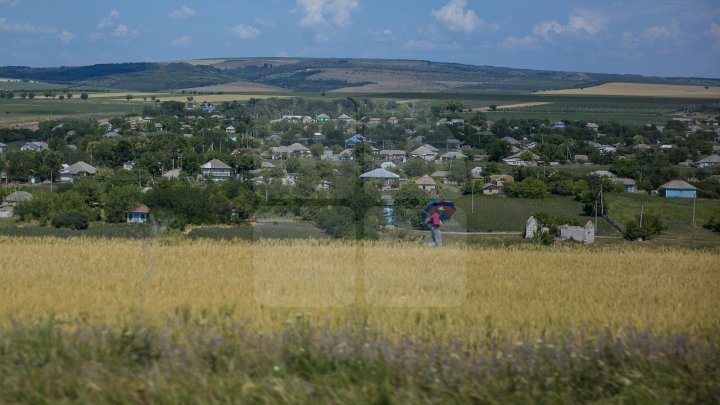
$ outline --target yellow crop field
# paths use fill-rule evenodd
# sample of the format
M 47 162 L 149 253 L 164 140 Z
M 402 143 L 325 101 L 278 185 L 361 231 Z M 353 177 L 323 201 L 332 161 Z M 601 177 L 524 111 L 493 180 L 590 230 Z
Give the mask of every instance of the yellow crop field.
M 299 313 L 316 323 L 338 328 L 354 324 L 361 319 L 389 336 L 460 337 L 469 342 L 481 340 L 489 334 L 514 338 L 531 338 L 564 333 L 581 328 L 620 330 L 628 327 L 711 336 L 720 332 L 717 309 L 720 305 L 720 256 L 715 252 L 683 250 L 640 250 L 628 248 L 558 248 L 554 249 L 504 248 L 470 248 L 461 244 L 436 249 L 417 244 L 366 243 L 303 241 L 226 242 L 157 240 L 153 242 L 125 240 L 0 238 L 0 322 L 53 316 L 113 323 L 141 317 L 150 323 L 186 310 L 204 319 L 225 314 L 260 330 L 278 330 Z
M 710 86 L 706 88 L 703 86 L 679 85 L 645 84 L 635 83 L 607 83 L 598 86 L 583 88 L 556 90 L 539 92 L 536 94 L 557 95 L 586 95 L 609 96 L 637 96 L 660 97 L 713 98 L 720 98 L 720 87 L 716 86 Z

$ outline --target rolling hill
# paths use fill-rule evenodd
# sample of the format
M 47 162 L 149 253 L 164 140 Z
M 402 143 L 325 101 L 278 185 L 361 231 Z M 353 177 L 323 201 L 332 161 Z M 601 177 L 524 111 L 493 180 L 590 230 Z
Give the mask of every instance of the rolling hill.
M 137 91 L 161 91 L 187 89 L 198 91 L 214 91 L 236 92 L 248 89 L 275 91 L 316 92 L 354 92 L 377 93 L 409 92 L 446 93 L 527 93 L 544 90 L 576 89 L 594 86 L 610 82 L 720 86 L 720 79 L 706 78 L 673 78 L 578 72 L 549 71 L 408 60 L 279 58 L 217 58 L 163 63 L 135 63 L 101 64 L 89 66 L 45 68 L 15 67 L 0 67 L 0 77 L 23 80 L 35 80 L 75 87 L 113 88 Z

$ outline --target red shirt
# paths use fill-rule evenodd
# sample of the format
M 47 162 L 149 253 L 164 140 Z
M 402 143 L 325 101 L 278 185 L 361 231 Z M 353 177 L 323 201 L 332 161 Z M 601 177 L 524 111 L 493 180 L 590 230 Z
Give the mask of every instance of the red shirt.
M 433 227 L 440 227 L 441 220 L 440 219 L 440 215 L 436 210 L 431 216 L 431 221 L 430 221 Z

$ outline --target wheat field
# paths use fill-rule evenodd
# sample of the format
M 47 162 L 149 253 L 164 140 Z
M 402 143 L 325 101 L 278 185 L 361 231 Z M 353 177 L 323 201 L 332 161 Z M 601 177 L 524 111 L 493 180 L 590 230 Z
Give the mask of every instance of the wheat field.
M 720 97 L 720 87 L 714 86 L 705 87 L 703 86 L 680 85 L 644 84 L 638 83 L 608 83 L 597 86 L 584 88 L 567 89 L 546 91 L 539 92 L 536 94 L 553 95 L 585 95 L 608 96 L 630 96 L 653 97 L 676 97 L 699 98 L 716 98 Z
M 662 334 L 679 332 L 712 337 L 720 331 L 717 309 L 720 304 L 720 257 L 716 252 L 683 250 L 647 250 L 628 248 L 471 248 L 461 244 L 436 249 L 416 244 L 406 244 L 299 241 L 227 242 L 158 240 L 154 242 L 98 239 L 40 239 L 0 238 L 0 321 L 4 323 L 42 318 L 79 319 L 111 323 L 142 317 L 143 321 L 156 322 L 185 311 L 204 319 L 222 316 L 242 321 L 259 330 L 277 330 L 299 315 L 319 324 L 339 328 L 362 321 L 390 336 L 461 337 L 470 343 L 491 335 L 522 339 L 561 334 L 580 329 L 622 330 L 626 328 L 650 329 Z

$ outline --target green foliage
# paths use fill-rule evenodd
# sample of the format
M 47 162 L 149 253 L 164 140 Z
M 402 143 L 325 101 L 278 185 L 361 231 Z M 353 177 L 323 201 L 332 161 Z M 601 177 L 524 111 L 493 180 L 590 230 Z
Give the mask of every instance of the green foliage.
M 62 212 L 76 211 L 84 213 L 90 219 L 97 219 L 98 215 L 98 211 L 90 207 L 85 202 L 85 197 L 76 191 L 69 191 L 61 193 L 51 193 L 41 191 L 33 194 L 33 198 L 27 201 L 23 201 L 17 205 L 15 212 L 21 220 L 37 220 L 43 223 L 55 218 Z
M 415 183 L 403 183 L 394 197 L 394 218 L 396 223 L 408 223 L 417 228 L 422 228 L 423 224 L 420 214 L 426 202 L 430 200 L 428 193 L 420 189 Z
M 653 209 L 649 209 L 642 214 L 638 214 L 637 217 L 627 222 L 623 231 L 623 237 L 628 240 L 649 240 L 666 229 L 666 227 L 659 213 Z
M 548 188 L 544 181 L 538 179 L 526 178 L 525 180 L 518 182 L 510 182 L 504 183 L 504 190 L 507 195 L 511 197 L 526 198 L 537 198 L 539 199 L 544 198 L 547 193 Z
M 708 229 L 714 232 L 716 232 L 720 233 L 720 214 L 718 214 L 711 216 L 708 220 L 703 226 L 706 229 Z
M 68 228 L 78 230 L 83 230 L 89 228 L 88 218 L 87 214 L 81 211 L 68 211 L 60 212 L 52 221 L 52 225 L 56 228 Z
M 430 166 L 425 160 L 421 159 L 411 159 L 402 166 L 402 169 L 407 177 L 411 178 L 414 177 L 419 177 L 423 175 L 428 174 L 430 170 Z
M 141 194 L 137 185 L 124 185 L 112 187 L 104 196 L 103 204 L 105 220 L 110 223 L 121 223 L 126 221 L 128 212 L 137 206 L 141 200 Z

